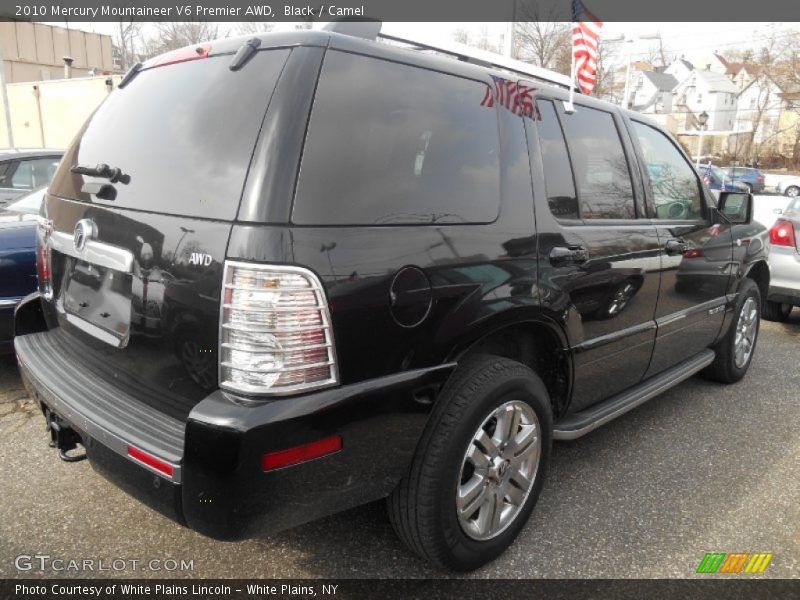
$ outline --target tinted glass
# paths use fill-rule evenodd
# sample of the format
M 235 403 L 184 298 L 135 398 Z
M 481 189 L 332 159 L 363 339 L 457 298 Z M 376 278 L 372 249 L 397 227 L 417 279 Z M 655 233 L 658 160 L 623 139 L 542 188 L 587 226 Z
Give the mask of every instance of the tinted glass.
M 583 106 L 577 106 L 575 113 L 564 115 L 563 124 L 568 142 L 577 186 L 581 217 L 585 219 L 607 218 L 628 219 L 635 218 L 634 200 L 630 175 L 627 162 L 619 134 L 611 114 Z
M 59 158 L 48 157 L 46 158 L 38 158 L 22 161 L 14 176 L 14 187 L 18 187 L 16 184 L 17 177 L 23 169 L 27 169 L 29 174 L 25 176 L 26 188 L 32 189 L 49 184 L 58 167 Z
M 492 222 L 499 213 L 499 189 L 498 127 L 495 109 L 482 106 L 488 87 L 483 83 L 390 62 L 330 50 L 326 56 L 314 103 L 303 155 L 292 220 L 301 224 L 391 224 Z
M 553 102 L 540 100 L 536 102 L 539 119 L 537 123 L 539 143 L 543 166 L 548 204 L 553 215 L 560 218 L 579 219 L 578 205 L 567 148 Z
M 25 161 L 19 163 L 11 178 L 11 187 L 19 189 L 32 189 L 33 171 L 33 167 L 30 161 Z
M 686 219 L 697 220 L 702 219 L 702 207 L 699 182 L 694 170 L 670 140 L 661 132 L 645 124 L 633 122 L 634 130 L 642 148 L 656 210 L 656 217 L 662 219 Z
M 251 156 L 271 94 L 289 51 L 285 50 L 259 51 L 243 69 L 234 72 L 229 69 L 231 56 L 219 56 L 142 70 L 126 87 L 114 91 L 90 119 L 83 134 L 66 156 L 51 189 L 55 195 L 89 200 L 81 191 L 83 181 L 108 182 L 88 176 L 75 176 L 68 171 L 72 165 L 94 166 L 101 163 L 119 168 L 131 178 L 129 184 L 116 184 L 117 197 L 113 205 L 157 212 L 225 219 L 235 218 Z

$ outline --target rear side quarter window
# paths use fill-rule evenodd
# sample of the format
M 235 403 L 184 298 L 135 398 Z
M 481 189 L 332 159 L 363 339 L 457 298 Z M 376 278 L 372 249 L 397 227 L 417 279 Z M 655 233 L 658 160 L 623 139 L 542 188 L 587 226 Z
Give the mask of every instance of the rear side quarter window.
M 303 154 L 292 215 L 293 223 L 311 225 L 367 225 L 487 223 L 496 220 L 500 207 L 499 133 L 495 109 L 483 104 L 489 86 L 477 81 L 392 62 L 332 50 L 327 53 L 317 89 Z

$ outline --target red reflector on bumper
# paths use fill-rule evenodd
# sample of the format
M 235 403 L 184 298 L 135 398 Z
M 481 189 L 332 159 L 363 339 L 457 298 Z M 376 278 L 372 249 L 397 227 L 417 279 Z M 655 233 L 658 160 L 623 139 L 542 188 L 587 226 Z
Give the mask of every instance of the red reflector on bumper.
M 173 475 L 173 466 L 168 463 L 149 454 L 135 447 L 129 445 L 127 449 L 128 456 L 139 462 L 144 464 L 171 478 Z
M 336 435 L 306 444 L 283 450 L 267 453 L 263 455 L 261 460 L 262 470 L 267 471 L 277 469 L 288 466 L 307 461 L 340 451 L 342 448 L 342 439 L 340 435 Z

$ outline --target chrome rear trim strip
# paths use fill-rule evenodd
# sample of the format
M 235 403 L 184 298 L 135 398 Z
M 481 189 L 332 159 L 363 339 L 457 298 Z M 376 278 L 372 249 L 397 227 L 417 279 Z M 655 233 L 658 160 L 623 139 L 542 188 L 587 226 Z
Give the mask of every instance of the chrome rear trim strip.
M 61 253 L 98 266 L 125 273 L 131 273 L 133 270 L 134 256 L 129 250 L 94 240 L 87 240 L 83 249 L 79 252 L 75 247 L 72 235 L 58 231 L 53 231 L 49 237 L 49 243 L 51 248 Z

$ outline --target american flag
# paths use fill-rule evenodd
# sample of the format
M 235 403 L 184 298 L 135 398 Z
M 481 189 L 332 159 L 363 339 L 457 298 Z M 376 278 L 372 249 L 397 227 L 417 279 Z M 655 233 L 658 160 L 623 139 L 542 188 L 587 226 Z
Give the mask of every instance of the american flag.
M 498 103 L 514 113 L 514 115 L 532 117 L 534 108 L 533 101 L 533 94 L 536 88 L 504 79 L 493 75 L 494 89 L 487 88 L 484 98 L 481 102 L 481 106 L 493 107 L 496 99 Z
M 581 0 L 572 0 L 572 19 L 574 74 L 583 93 L 587 95 L 591 93 L 596 83 L 599 34 L 603 24 L 586 8 Z

